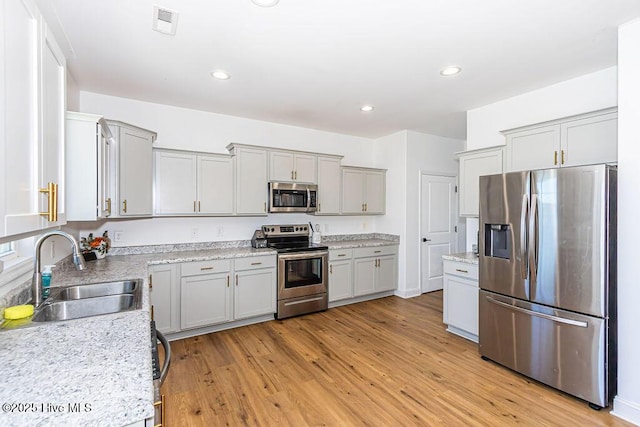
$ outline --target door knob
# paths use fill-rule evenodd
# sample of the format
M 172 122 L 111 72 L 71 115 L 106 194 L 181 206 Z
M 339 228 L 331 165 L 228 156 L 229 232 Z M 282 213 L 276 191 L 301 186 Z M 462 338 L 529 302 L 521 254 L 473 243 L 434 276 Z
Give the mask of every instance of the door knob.
M 425 242 L 431 241 L 431 239 L 423 238 L 422 241 Z

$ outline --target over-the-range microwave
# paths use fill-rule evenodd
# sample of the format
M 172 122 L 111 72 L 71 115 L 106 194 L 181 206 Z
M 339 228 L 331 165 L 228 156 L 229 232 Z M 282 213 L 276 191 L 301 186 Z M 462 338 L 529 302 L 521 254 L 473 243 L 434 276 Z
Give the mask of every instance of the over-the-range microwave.
M 268 187 L 269 199 L 269 212 L 274 213 L 292 212 L 305 213 L 312 213 L 316 211 L 317 201 L 317 193 L 318 189 L 317 185 L 311 184 L 288 183 L 270 182 Z

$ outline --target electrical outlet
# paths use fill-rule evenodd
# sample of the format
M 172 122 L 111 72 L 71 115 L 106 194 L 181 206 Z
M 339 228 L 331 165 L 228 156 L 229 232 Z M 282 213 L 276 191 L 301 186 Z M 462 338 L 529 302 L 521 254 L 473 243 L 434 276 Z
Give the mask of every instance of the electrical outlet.
M 362 225 L 362 230 L 365 231 L 367 230 L 367 222 L 363 222 Z
M 191 231 L 191 239 L 193 240 L 197 240 L 198 238 L 198 230 L 197 228 L 193 228 Z
M 121 242 L 123 239 L 123 232 L 121 231 L 115 231 L 114 234 L 114 241 L 117 242 Z
M 223 237 L 224 235 L 224 227 L 221 227 L 221 226 L 217 228 L 217 237 Z

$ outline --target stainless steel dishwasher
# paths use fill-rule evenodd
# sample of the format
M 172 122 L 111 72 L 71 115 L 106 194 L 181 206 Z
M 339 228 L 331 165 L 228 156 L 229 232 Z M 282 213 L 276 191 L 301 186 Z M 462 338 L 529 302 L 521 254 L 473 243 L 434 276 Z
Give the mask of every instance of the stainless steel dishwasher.
M 151 348 L 152 360 L 153 378 L 154 400 L 154 426 L 160 426 L 165 425 L 165 395 L 160 393 L 160 389 L 168 373 L 171 360 L 171 348 L 169 343 L 162 333 L 156 330 L 155 321 L 151 320 Z M 164 358 L 162 367 L 160 367 L 157 343 L 161 344 L 164 350 Z

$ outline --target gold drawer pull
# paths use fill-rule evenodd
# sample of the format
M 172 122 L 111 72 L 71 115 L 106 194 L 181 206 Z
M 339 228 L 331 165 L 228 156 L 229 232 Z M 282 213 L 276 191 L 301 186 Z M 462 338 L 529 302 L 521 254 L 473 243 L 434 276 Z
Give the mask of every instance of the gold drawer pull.
M 464 273 L 468 273 L 468 270 L 457 269 L 456 267 L 456 271 Z
M 200 270 L 203 271 L 208 270 L 212 270 L 215 268 L 213 267 L 201 267 Z
M 339 254 L 336 256 L 340 257 L 344 257 L 347 255 L 345 254 Z
M 250 264 L 252 265 L 262 265 L 262 262 L 254 262 L 252 263 Z
M 374 253 L 380 253 L 383 251 L 379 250 L 375 250 L 377 251 L 374 251 Z

